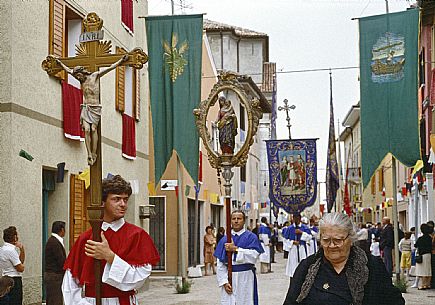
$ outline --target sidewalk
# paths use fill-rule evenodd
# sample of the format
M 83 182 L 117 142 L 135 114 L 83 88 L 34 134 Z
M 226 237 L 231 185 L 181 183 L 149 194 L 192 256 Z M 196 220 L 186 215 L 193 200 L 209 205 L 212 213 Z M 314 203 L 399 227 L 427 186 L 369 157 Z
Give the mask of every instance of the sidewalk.
M 186 294 L 177 294 L 175 290 L 175 279 L 168 280 L 164 280 L 154 277 L 150 280 L 149 290 L 139 294 L 139 304 L 148 304 L 151 300 L 153 304 L 164 305 L 220 305 L 220 288 L 217 287 L 216 276 L 212 276 L 190 279 L 193 283 L 190 293 Z M 282 253 L 277 253 L 276 258 L 277 263 L 272 264 L 272 269 L 273 273 L 265 274 L 258 274 L 259 294 L 259 304 L 264 305 L 282 305 L 288 289 L 289 280 L 285 273 L 285 268 L 286 260 L 283 259 Z M 421 291 L 414 288 L 408 288 L 408 293 L 403 294 L 407 305 L 435 305 L 435 289 Z M 256 269 L 259 270 L 259 264 Z

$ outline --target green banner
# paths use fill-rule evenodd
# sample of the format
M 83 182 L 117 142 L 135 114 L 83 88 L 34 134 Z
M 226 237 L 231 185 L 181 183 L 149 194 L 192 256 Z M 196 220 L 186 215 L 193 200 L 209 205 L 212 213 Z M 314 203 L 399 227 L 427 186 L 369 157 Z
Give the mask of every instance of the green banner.
M 181 161 L 193 179 L 197 181 L 198 172 L 199 140 L 192 111 L 199 105 L 201 94 L 202 33 L 203 29 L 203 15 L 179 15 L 177 16 L 158 16 L 146 17 L 146 27 L 148 44 L 150 93 L 154 146 L 155 168 L 155 181 L 157 182 L 161 179 L 173 151 L 176 151 Z
M 406 166 L 413 166 L 420 158 L 418 112 L 418 58 L 419 12 L 416 8 L 402 12 L 361 18 L 359 22 L 360 38 L 360 85 L 361 107 L 361 140 L 363 185 L 367 186 L 372 176 L 386 155 L 390 153 Z

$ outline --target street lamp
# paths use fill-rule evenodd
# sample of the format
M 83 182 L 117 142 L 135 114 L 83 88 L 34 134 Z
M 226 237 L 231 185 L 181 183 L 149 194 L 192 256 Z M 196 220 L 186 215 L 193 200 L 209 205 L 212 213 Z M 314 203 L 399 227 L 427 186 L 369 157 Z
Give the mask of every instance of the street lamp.
M 289 132 L 289 140 L 291 140 L 291 128 L 289 112 L 291 110 L 293 110 L 297 107 L 294 105 L 289 106 L 288 104 L 288 100 L 286 99 L 285 98 L 283 102 L 285 106 L 279 106 L 278 109 L 280 111 L 286 111 L 286 115 L 287 125 Z

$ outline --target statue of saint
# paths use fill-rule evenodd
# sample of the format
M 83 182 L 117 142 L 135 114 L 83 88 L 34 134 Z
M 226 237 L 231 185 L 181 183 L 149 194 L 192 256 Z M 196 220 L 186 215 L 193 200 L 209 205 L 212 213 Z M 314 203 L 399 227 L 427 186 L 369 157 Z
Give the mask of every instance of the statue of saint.
M 238 125 L 236 116 L 230 100 L 228 100 L 223 96 L 218 98 L 220 109 L 218 113 L 218 117 L 215 123 L 217 125 L 219 132 L 219 141 L 222 153 L 225 154 L 233 154 L 235 146 L 235 136 L 237 135 L 237 131 Z
M 56 58 L 56 62 L 68 73 L 77 79 L 81 83 L 83 94 L 83 103 L 81 107 L 80 124 L 85 133 L 85 142 L 88 155 L 88 164 L 93 165 L 97 158 L 98 136 L 97 128 L 101 117 L 101 110 L 102 106 L 100 102 L 100 78 L 124 62 L 128 60 L 129 56 L 125 54 L 123 57 L 106 69 L 98 70 L 94 72 L 90 72 L 82 66 L 77 66 L 72 69 L 63 64 L 60 60 Z

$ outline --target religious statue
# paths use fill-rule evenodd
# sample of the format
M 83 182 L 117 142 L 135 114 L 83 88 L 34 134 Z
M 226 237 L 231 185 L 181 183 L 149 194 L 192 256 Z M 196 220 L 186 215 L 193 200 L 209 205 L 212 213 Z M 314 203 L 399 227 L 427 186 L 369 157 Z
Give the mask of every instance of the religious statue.
M 125 55 L 106 69 L 98 70 L 94 72 L 90 72 L 82 66 L 77 66 L 72 69 L 62 63 L 59 59 L 55 58 L 56 62 L 68 73 L 77 79 L 82 84 L 83 100 L 81 107 L 80 124 L 85 133 L 85 142 L 88 156 L 87 160 L 89 165 L 93 165 L 97 158 L 98 136 L 97 128 L 101 117 L 101 110 L 102 106 L 100 102 L 100 78 L 129 59 L 129 55 Z
M 237 129 L 238 125 L 236 116 L 230 100 L 226 99 L 223 95 L 218 98 L 220 109 L 218 115 L 217 121 L 215 122 L 218 128 L 219 132 L 219 141 L 221 149 L 223 154 L 233 154 L 235 146 L 235 137 L 237 134 Z

